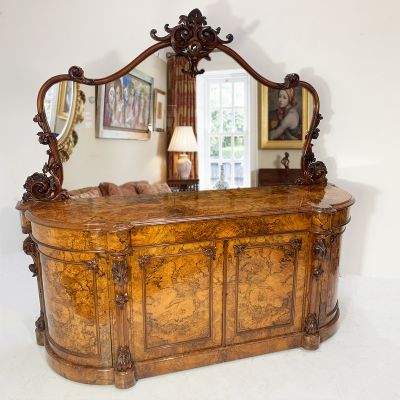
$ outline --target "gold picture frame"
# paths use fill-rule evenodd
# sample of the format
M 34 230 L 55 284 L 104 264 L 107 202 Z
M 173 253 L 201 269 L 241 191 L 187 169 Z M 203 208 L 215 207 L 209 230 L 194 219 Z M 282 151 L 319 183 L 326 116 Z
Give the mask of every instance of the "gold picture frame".
M 61 81 L 59 87 L 57 107 L 57 117 L 66 120 L 69 118 L 70 112 L 73 106 L 73 104 L 76 100 L 77 94 L 76 90 L 74 91 L 74 81 Z
M 291 108 L 300 116 L 296 134 L 297 135 L 302 137 L 298 139 L 272 139 L 270 135 L 272 115 L 278 112 L 278 110 L 270 109 L 273 107 L 271 98 L 276 97 L 275 104 L 277 103 L 280 89 L 272 89 L 264 85 L 259 85 L 259 105 L 260 141 L 260 149 L 299 149 L 303 148 L 305 138 L 307 131 L 309 128 L 309 122 L 311 118 L 310 112 L 312 112 L 312 97 L 308 95 L 308 91 L 304 88 L 298 87 L 291 89 L 293 94 L 292 99 L 293 104 Z M 285 137 L 284 132 L 281 136 Z M 272 121 L 277 124 L 276 120 Z
M 153 118 L 154 118 L 153 125 L 153 131 L 164 133 L 166 132 L 166 112 L 167 108 L 166 99 L 166 92 L 159 89 L 154 89 L 154 93 Z

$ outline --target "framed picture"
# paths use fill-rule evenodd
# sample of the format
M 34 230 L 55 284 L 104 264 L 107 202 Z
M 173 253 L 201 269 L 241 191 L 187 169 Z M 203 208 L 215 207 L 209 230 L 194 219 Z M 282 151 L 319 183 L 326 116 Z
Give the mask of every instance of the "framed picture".
M 135 69 L 130 73 L 107 84 L 99 87 L 97 92 L 96 133 L 96 137 L 102 138 L 147 140 L 150 139 L 153 104 L 152 98 L 153 86 L 153 78 Z
M 299 87 L 288 89 L 271 89 L 264 85 L 260 85 L 260 103 L 259 107 L 260 119 L 260 145 L 261 149 L 285 149 L 296 148 L 300 149 L 303 147 L 305 136 L 309 127 L 310 113 L 312 109 L 309 103 L 309 97 L 306 89 Z
M 153 130 L 159 132 L 166 132 L 166 93 L 158 89 L 154 89 L 154 104 L 153 109 L 154 113 Z
M 57 117 L 63 119 L 68 119 L 71 110 L 73 99 L 73 89 L 74 81 L 61 81 L 59 87 L 58 95 L 57 110 Z

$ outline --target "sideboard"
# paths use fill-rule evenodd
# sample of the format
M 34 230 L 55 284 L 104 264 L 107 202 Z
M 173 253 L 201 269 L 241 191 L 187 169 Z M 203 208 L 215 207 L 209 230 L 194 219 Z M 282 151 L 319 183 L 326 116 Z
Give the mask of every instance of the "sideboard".
M 353 202 L 352 196 L 333 185 L 322 186 L 272 186 L 259 188 L 163 194 L 156 196 L 119 197 L 19 203 L 23 232 L 29 234 L 24 244 L 24 251 L 33 257 L 34 262 L 29 268 L 37 278 L 41 310 L 36 325 L 37 343 L 46 347 L 49 363 L 56 372 L 70 379 L 84 383 L 111 384 L 124 388 L 132 386 L 139 378 L 301 346 L 307 349 L 318 349 L 319 343 L 334 334 L 339 314 L 337 295 L 338 267 L 341 236 L 349 219 L 349 209 Z

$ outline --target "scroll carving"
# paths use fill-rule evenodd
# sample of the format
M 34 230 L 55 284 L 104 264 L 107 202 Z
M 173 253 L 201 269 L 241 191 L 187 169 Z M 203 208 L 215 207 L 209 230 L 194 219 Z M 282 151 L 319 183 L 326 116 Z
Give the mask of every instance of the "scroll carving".
M 318 113 L 316 117 L 315 123 L 313 128 L 307 134 L 305 140 L 305 144 L 302 159 L 302 163 L 303 177 L 299 178 L 296 182 L 298 184 L 326 184 L 327 180 L 326 176 L 328 172 L 324 163 L 316 160 L 314 153 L 312 150 L 313 145 L 311 142 L 319 137 L 319 133 L 320 131 L 318 127 L 319 123 L 323 119 L 322 115 Z
M 318 332 L 318 322 L 317 317 L 315 313 L 309 313 L 306 319 L 304 330 L 307 335 L 316 335 Z
M 24 241 L 23 244 L 23 250 L 27 255 L 31 256 L 34 262 L 34 263 L 29 265 L 28 267 L 30 271 L 31 273 L 32 271 L 32 277 L 36 277 L 38 273 L 38 268 L 36 264 L 36 259 L 38 255 L 38 250 L 37 245 L 32 239 L 29 235 Z
M 150 33 L 151 37 L 157 41 L 170 43 L 176 54 L 184 57 L 188 60 L 189 66 L 188 70 L 183 71 L 189 73 L 192 77 L 204 73 L 204 69 L 198 70 L 198 64 L 201 59 L 211 60 L 209 54 L 216 48 L 218 44 L 226 44 L 232 42 L 233 38 L 233 34 L 228 34 L 225 41 L 218 36 L 222 28 L 219 27 L 215 29 L 207 25 L 206 17 L 197 9 L 190 11 L 189 16 L 181 15 L 177 26 L 170 28 L 168 23 L 164 28 L 168 35 L 161 37 L 157 36 L 157 30 L 152 29 Z
M 117 353 L 117 357 L 116 370 L 119 372 L 125 372 L 129 370 L 130 369 L 132 369 L 133 365 L 132 357 L 128 346 L 120 346 Z
M 37 172 L 28 177 L 24 185 L 25 192 L 22 199 L 25 202 L 33 200 L 43 200 L 64 199 L 68 198 L 67 192 L 61 188 L 62 170 L 62 165 L 59 158 L 56 139 L 54 138 L 46 121 L 46 116 L 44 111 L 39 113 L 33 118 L 34 122 L 38 123 L 42 131 L 37 134 L 39 137 L 39 142 L 44 145 L 49 145 L 50 149 L 47 153 L 49 157 L 42 170 L 42 174 Z

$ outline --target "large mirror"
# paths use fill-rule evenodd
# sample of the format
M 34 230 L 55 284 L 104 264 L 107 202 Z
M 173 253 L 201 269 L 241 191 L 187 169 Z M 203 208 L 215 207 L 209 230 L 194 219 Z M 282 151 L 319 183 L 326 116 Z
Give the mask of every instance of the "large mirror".
M 170 47 L 149 56 L 127 74 L 104 85 L 93 86 L 64 81 L 52 86 L 46 94 L 46 114 L 59 143 L 63 142 L 73 117 L 71 111 L 67 119 L 57 114 L 58 109 L 50 99 L 60 99 L 60 93 L 70 93 L 70 97 L 62 95 L 70 105 L 64 105 L 65 109 L 73 110 L 78 103 L 78 90 L 87 100 L 85 108 L 85 121 L 74 128 L 79 141 L 68 158 L 64 157 L 64 187 L 68 189 L 94 188 L 105 182 L 119 185 L 129 182 L 145 181 L 151 184 L 169 183 L 172 190 L 184 190 L 180 182 L 179 161 L 182 153 L 187 153 L 192 163 L 190 174 L 185 177 L 190 182 L 199 178 L 197 188 L 203 190 L 257 186 L 257 173 L 259 169 L 284 169 L 285 165 L 281 161 L 289 153 L 289 169 L 299 169 L 302 149 L 313 111 L 312 96 L 302 87 L 284 90 L 272 89 L 259 83 L 253 78 L 233 59 L 221 51 L 214 51 L 211 55 L 211 61 L 202 61 L 198 66 L 205 69 L 205 73 L 193 77 L 182 71 L 188 66 L 185 58 L 176 56 Z M 167 151 L 176 126 L 192 127 L 197 143 L 196 149 L 182 147 L 173 152 Z
M 318 125 L 320 120 L 318 95 L 311 85 L 300 80 L 297 74 L 288 74 L 282 83 L 275 83 L 260 75 L 238 54 L 227 45 L 234 37 L 219 38 L 220 30 L 206 26 L 206 20 L 196 8 L 187 17 L 183 16 L 175 27 L 166 26 L 167 35 L 159 37 L 154 29 L 149 34 L 158 42 L 142 53 L 128 65 L 108 77 L 97 79 L 86 78 L 81 68 L 74 66 L 69 69 L 68 74 L 51 77 L 39 90 L 37 121 L 44 131 L 39 136 L 40 143 L 50 145 L 49 160 L 41 174 L 33 174 L 26 182 L 24 199 L 54 199 L 72 196 L 83 197 L 185 191 L 230 189 L 280 183 L 326 184 L 326 166 L 321 162 L 316 160 L 312 151 L 312 140 L 318 137 Z M 86 99 L 84 123 L 82 123 L 82 105 Z

